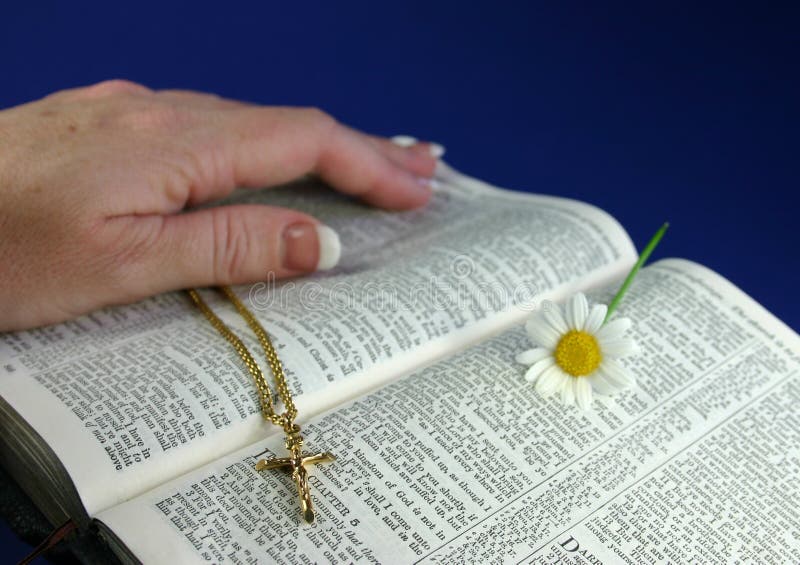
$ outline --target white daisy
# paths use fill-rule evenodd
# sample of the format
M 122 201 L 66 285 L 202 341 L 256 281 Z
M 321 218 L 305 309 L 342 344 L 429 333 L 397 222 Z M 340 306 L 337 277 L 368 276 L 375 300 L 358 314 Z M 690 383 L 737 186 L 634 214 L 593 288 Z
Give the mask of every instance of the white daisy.
M 516 362 L 531 366 L 525 374 L 526 380 L 535 384 L 536 391 L 545 398 L 560 391 L 561 400 L 567 405 L 576 404 L 584 410 L 591 405 L 593 393 L 607 395 L 632 386 L 635 382 L 634 377 L 614 359 L 637 353 L 638 348 L 633 339 L 624 337 L 624 333 L 632 326 L 629 318 L 616 318 L 604 324 L 607 306 L 602 304 L 595 304 L 590 311 L 585 296 L 579 292 L 568 301 L 563 316 L 559 306 L 549 301 L 543 301 L 540 312 L 526 323 L 526 329 L 534 344 L 538 346 L 517 355 Z

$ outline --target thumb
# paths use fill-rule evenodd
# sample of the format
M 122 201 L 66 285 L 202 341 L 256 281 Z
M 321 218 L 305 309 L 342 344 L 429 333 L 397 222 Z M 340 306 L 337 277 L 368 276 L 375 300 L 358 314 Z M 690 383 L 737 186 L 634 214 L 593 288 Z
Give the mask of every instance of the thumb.
M 310 216 L 293 210 L 261 205 L 231 205 L 200 210 L 152 219 L 163 222 L 149 254 L 140 255 L 142 281 L 148 281 L 148 294 L 196 286 L 250 283 L 267 279 L 270 274 L 278 279 L 332 268 L 338 263 L 341 249 L 337 233 Z

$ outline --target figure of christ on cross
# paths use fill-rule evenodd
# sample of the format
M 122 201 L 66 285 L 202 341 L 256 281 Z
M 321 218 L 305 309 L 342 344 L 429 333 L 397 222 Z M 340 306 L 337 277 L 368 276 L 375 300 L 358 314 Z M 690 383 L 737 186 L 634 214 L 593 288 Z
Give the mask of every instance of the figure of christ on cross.
M 299 427 L 295 427 L 295 431 L 286 434 L 285 448 L 291 452 L 289 457 L 270 459 L 262 459 L 257 462 L 255 467 L 257 471 L 273 469 L 283 469 L 291 471 L 298 492 L 302 514 L 306 522 L 310 524 L 314 522 L 315 516 L 308 481 L 308 475 L 305 465 L 310 465 L 334 461 L 335 457 L 332 453 L 326 452 L 304 455 L 302 451 L 303 439 L 299 432 Z

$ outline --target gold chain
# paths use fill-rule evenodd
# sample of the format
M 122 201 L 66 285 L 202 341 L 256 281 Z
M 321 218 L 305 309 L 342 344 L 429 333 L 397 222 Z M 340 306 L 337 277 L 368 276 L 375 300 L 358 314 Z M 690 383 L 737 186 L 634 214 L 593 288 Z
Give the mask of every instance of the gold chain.
M 294 424 L 297 411 L 287 384 L 282 364 L 269 336 L 257 319 L 228 286 L 223 286 L 218 289 L 234 306 L 255 334 L 263 349 L 269 366 L 276 382 L 279 395 L 285 407 L 285 411 L 281 414 L 275 413 L 272 391 L 260 367 L 240 338 L 214 313 L 196 290 L 191 288 L 187 291 L 191 299 L 212 325 L 234 348 L 246 366 L 255 383 L 259 395 L 262 414 L 263 418 L 283 428 L 286 434 L 299 429 Z
M 307 523 L 314 523 L 315 517 L 307 471 L 305 466 L 331 462 L 336 459 L 331 452 L 305 453 L 301 450 L 304 442 L 298 425 L 294 423 L 297 411 L 287 384 L 282 365 L 269 336 L 257 319 L 238 298 L 230 287 L 223 286 L 218 289 L 235 307 L 257 337 L 263 349 L 276 383 L 278 392 L 286 409 L 281 415 L 275 412 L 271 389 L 261 369 L 241 339 L 214 313 L 196 290 L 191 289 L 187 291 L 191 299 L 212 325 L 234 348 L 246 366 L 256 385 L 260 399 L 261 409 L 263 418 L 282 428 L 286 436 L 284 445 L 289 452 L 289 457 L 258 460 L 255 466 L 256 471 L 275 469 L 289 469 L 297 489 L 302 516 Z

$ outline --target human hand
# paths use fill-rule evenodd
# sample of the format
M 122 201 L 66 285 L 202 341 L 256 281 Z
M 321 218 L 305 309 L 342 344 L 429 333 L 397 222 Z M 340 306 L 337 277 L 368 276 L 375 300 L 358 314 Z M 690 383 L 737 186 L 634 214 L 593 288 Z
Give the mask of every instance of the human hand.
M 430 197 L 430 182 L 441 147 L 420 142 L 407 148 L 352 130 L 319 110 L 256 106 L 187 91 L 154 91 L 126 81 L 109 81 L 56 94 L 0 113 L 0 331 L 22 329 L 66 320 L 105 305 L 131 302 L 160 292 L 187 287 L 256 282 L 272 271 L 278 279 L 332 266 L 338 259 L 338 236 L 311 217 L 297 211 L 260 205 L 233 205 L 183 212 L 184 208 L 225 197 L 237 187 L 264 187 L 287 182 L 308 173 L 316 174 L 343 193 L 355 195 L 379 208 L 408 209 L 424 205 Z

